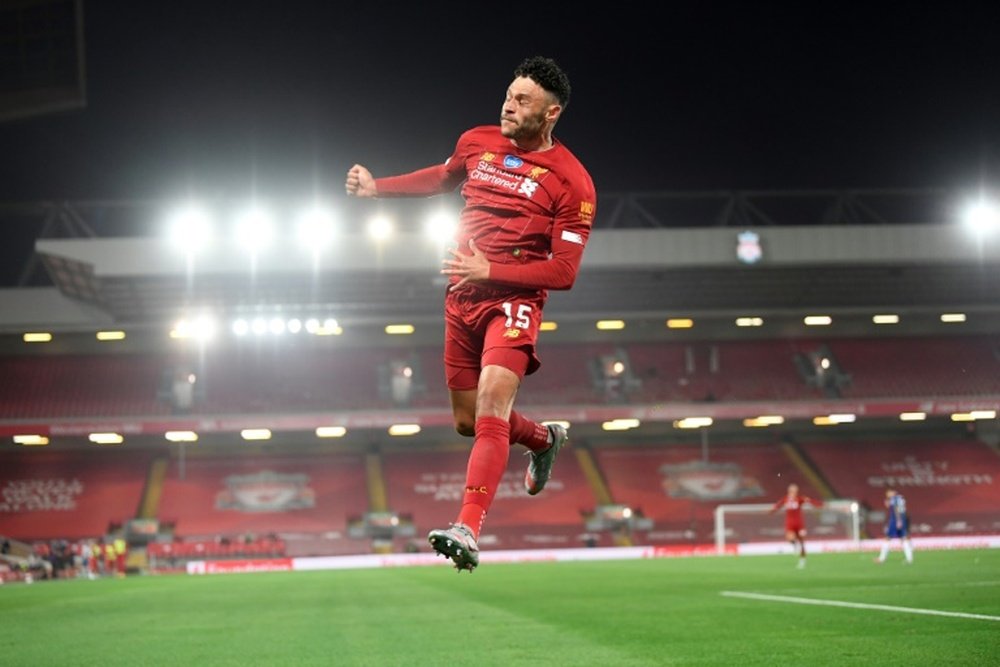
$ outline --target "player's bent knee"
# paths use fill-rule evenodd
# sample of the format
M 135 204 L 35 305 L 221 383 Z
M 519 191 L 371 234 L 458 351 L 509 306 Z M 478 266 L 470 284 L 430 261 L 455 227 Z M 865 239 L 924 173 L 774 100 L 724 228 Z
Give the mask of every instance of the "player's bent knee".
M 456 420 L 454 425 L 457 433 L 464 437 L 475 437 L 475 428 L 473 422 L 460 421 Z

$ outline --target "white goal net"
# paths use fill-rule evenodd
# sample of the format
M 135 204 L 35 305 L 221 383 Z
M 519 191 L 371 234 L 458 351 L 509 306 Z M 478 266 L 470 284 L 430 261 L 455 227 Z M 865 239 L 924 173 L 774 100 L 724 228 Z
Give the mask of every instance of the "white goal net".
M 725 553 L 728 545 L 756 542 L 785 541 L 784 509 L 770 514 L 772 504 L 723 504 L 715 508 L 714 531 L 718 553 Z M 836 540 L 851 541 L 860 546 L 862 521 L 860 503 L 851 499 L 826 500 L 821 508 L 804 507 L 803 512 L 807 533 L 810 538 L 818 540 Z

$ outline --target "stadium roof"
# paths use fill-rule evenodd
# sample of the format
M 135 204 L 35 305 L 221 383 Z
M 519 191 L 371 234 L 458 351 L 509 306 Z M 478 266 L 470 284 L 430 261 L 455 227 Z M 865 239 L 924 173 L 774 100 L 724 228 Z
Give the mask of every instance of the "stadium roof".
M 545 317 L 558 321 L 564 334 L 584 338 L 596 319 L 623 318 L 660 330 L 666 317 L 698 317 L 698 336 L 734 335 L 733 318 L 753 315 L 792 326 L 815 312 L 855 316 L 855 326 L 840 333 L 857 333 L 870 326 L 870 315 L 885 312 L 906 313 L 911 334 L 936 325 L 943 309 L 976 313 L 967 330 L 995 330 L 1000 318 L 1000 281 L 992 279 L 1000 263 L 1000 239 L 973 237 L 948 212 L 956 207 L 960 194 L 941 190 L 918 191 L 723 193 L 640 193 L 609 196 L 589 243 L 576 285 L 568 292 L 551 292 Z M 252 259 L 234 243 L 220 238 L 205 253 L 187 254 L 169 242 L 164 227 L 168 209 L 164 202 L 82 202 L 44 203 L 0 206 L 0 216 L 30 218 L 41 224 L 32 259 L 25 259 L 18 288 L 0 289 L 0 332 L 17 333 L 36 327 L 87 333 L 110 326 L 164 331 L 181 318 L 208 315 L 225 320 L 260 317 L 332 317 L 342 324 L 365 326 L 401 322 L 422 323 L 436 341 L 445 283 L 437 272 L 445 247 L 413 232 L 378 243 L 358 232 L 365 218 L 376 212 L 396 216 L 399 227 L 413 229 L 422 215 L 442 201 L 381 201 L 367 208 L 350 199 L 341 210 L 342 234 L 327 254 L 314 257 L 295 246 L 290 225 L 282 225 L 284 237 Z M 217 201 L 216 210 L 232 210 L 235 205 Z

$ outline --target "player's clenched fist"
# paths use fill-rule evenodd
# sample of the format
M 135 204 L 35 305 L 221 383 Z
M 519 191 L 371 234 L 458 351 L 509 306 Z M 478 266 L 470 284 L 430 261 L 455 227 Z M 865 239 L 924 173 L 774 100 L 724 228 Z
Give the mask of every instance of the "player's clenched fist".
M 377 197 L 377 190 L 374 179 L 368 169 L 360 165 L 356 164 L 349 169 L 345 183 L 345 188 L 347 195 L 365 198 Z

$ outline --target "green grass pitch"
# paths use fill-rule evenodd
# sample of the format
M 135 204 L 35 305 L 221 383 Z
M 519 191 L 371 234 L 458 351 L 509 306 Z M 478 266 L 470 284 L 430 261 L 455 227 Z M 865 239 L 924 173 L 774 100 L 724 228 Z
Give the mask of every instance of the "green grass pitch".
M 812 554 L 807 569 L 797 570 L 793 556 L 718 557 L 619 561 L 482 565 L 476 572 L 459 574 L 445 566 L 311 572 L 191 576 L 179 575 L 12 584 L 0 587 L 0 663 L 13 666 L 216 665 L 472 666 L 557 665 L 616 667 L 666 665 L 906 665 L 1000 665 L 1000 550 L 917 551 L 914 566 L 904 565 L 897 550 L 883 566 L 872 563 L 871 554 Z M 989 616 L 998 620 L 917 614 L 888 610 L 808 605 L 722 596 L 723 590 Z

